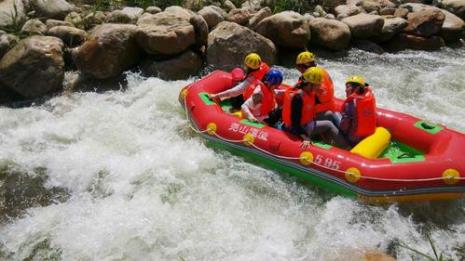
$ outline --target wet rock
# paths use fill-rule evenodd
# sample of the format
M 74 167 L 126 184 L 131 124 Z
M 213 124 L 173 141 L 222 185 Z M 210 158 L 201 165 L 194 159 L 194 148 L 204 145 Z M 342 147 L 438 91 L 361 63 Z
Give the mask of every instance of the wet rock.
M 232 10 L 237 8 L 234 4 L 234 3 L 229 0 L 226 0 L 224 3 L 225 10 L 228 12 Z
M 236 23 L 240 25 L 247 25 L 250 17 L 251 17 L 251 14 L 249 10 L 247 9 L 232 9 L 228 14 L 226 18 L 227 21 Z
M 334 50 L 340 50 L 347 49 L 350 43 L 351 37 L 351 33 L 349 27 L 344 23 L 340 21 L 322 18 L 316 18 L 310 21 L 310 25 L 312 36 L 311 43 L 312 43 Z
M 167 60 L 158 61 L 153 59 L 147 59 L 142 63 L 141 68 L 142 73 L 146 76 L 154 76 L 159 77 L 166 80 L 177 80 L 186 79 L 190 76 L 194 76 L 198 74 L 202 67 L 203 62 L 200 56 L 195 53 L 191 51 L 187 51 L 178 56 L 171 58 Z
M 47 19 L 45 24 L 46 24 L 48 30 L 53 27 L 58 26 L 67 26 L 74 27 L 74 25 L 68 22 L 60 20 L 51 19 Z
M 464 36 L 465 25 L 464 21 L 457 16 L 445 10 L 441 10 L 445 16 L 445 20 L 444 21 L 441 29 L 440 36 L 447 42 L 455 42 L 459 41 L 460 38 Z
M 253 13 L 258 11 L 262 8 L 261 5 L 261 1 L 259 0 L 248 0 L 244 2 L 243 2 L 241 6 L 241 8 L 246 9 Z
M 386 7 L 382 8 L 379 12 L 379 14 L 383 16 L 394 15 L 394 14 L 396 10 L 396 8 L 390 7 Z
M 33 7 L 36 11 L 39 16 L 49 18 L 60 19 L 64 19 L 68 13 L 69 13 L 75 10 L 75 7 L 71 4 L 64 0 L 31 0 L 31 3 Z
M 79 13 L 75 12 L 70 12 L 65 18 L 65 22 L 67 22 L 71 24 L 75 27 L 80 29 L 84 29 L 85 27 L 84 21 L 82 17 Z
M 379 13 L 381 9 L 386 8 L 396 8 L 396 5 L 390 1 L 388 0 L 363 0 L 360 2 L 360 6 L 368 13 L 375 11 L 375 12 Z
M 340 5 L 335 8 L 335 13 L 338 20 L 341 20 L 347 17 L 351 16 L 356 15 L 362 12 L 362 10 L 360 7 L 353 5 Z
M 270 8 L 268 7 L 264 7 L 266 8 L 263 8 L 256 13 L 252 15 L 253 16 L 249 19 L 248 26 L 250 28 L 253 30 L 256 30 L 258 24 L 264 19 L 271 16 L 272 14 L 272 12 Z
M 130 69 L 138 63 L 140 56 L 140 50 L 136 40 L 137 26 L 133 25 L 119 24 L 103 24 L 97 26 L 91 31 L 87 41 L 83 45 L 79 47 L 73 55 L 76 66 L 80 71 L 97 79 L 106 79 L 118 76 L 124 71 Z
M 48 29 L 47 35 L 53 36 L 59 38 L 64 42 L 66 46 L 71 47 L 75 47 L 80 45 L 85 41 L 87 37 L 87 33 L 83 30 L 74 27 L 64 26 L 55 26 L 57 27 L 52 27 L 49 31 Z
M 392 51 L 398 51 L 406 49 L 420 50 L 424 50 L 431 51 L 439 49 L 445 45 L 444 41 L 440 36 L 423 37 L 414 35 L 410 35 L 405 33 L 402 33 L 395 36 L 384 46 L 387 50 Z
M 383 17 L 376 15 L 371 15 L 362 13 L 357 15 L 349 17 L 342 19 L 342 22 L 346 23 L 349 27 L 351 31 L 352 37 L 360 39 L 367 39 L 378 36 L 380 35 L 384 24 L 384 20 Z
M 403 30 L 409 34 L 417 35 L 418 36 L 429 37 L 433 35 L 437 35 L 440 31 L 445 18 L 445 16 L 438 7 L 437 8 L 419 4 L 407 4 L 402 6 L 407 6 L 412 7 L 412 11 L 407 16 L 408 26 Z
M 383 26 L 381 35 L 375 39 L 379 42 L 384 42 L 391 39 L 393 36 L 403 31 L 403 30 L 407 25 L 407 20 L 404 19 L 399 17 L 384 17 L 385 21 Z
M 38 19 L 30 19 L 32 20 L 28 20 L 23 26 L 21 30 L 21 32 L 27 35 L 44 35 L 47 30 L 47 26 Z
M 308 24 L 305 20 L 303 16 L 298 13 L 291 11 L 286 11 L 271 16 L 264 19 L 257 25 L 256 30 L 258 33 L 273 41 L 276 45 L 284 47 L 299 49 L 305 48 L 310 40 L 311 32 Z
M 83 18 L 84 26 L 86 30 L 90 29 L 97 25 L 99 25 L 105 23 L 106 19 L 106 15 L 103 12 L 99 11 L 95 11 L 97 12 L 93 12 L 87 15 Z
M 247 28 L 231 22 L 224 21 L 217 25 L 217 26 L 209 35 L 208 39 L 207 58 L 208 64 L 217 67 L 225 69 L 231 69 L 239 65 L 242 65 L 244 57 L 251 52 L 256 52 L 261 56 L 263 60 L 270 64 L 274 64 L 276 57 L 276 48 L 272 41 L 253 31 Z
M 356 40 L 355 42 L 354 40 L 353 46 L 358 49 L 368 52 L 379 54 L 380 54 L 384 53 L 384 49 L 379 45 L 373 42 L 366 40 Z
M 440 2 L 440 6 L 444 9 L 445 9 L 461 18 L 463 20 L 465 20 L 465 0 L 443 0 Z
M 110 23 L 135 24 L 139 18 L 144 12 L 145 11 L 141 8 L 137 7 L 126 7 L 121 10 L 116 10 L 111 12 L 107 17 L 107 22 Z
M 215 6 L 207 6 L 203 8 L 197 13 L 200 15 L 204 18 L 207 23 L 210 30 L 214 28 L 217 24 L 225 20 L 223 13 L 225 14 L 224 10 L 223 12 L 222 12 L 217 9 L 222 9 Z
M 162 12 L 162 9 L 156 6 L 150 6 L 146 8 L 145 11 L 146 12 L 152 14 L 156 14 Z
M 3 85 L 25 97 L 30 98 L 36 97 L 56 91 L 61 90 L 64 73 L 63 46 L 63 42 L 58 38 L 46 36 L 32 36 L 21 41 L 14 47 L 6 53 L 0 61 L 0 81 Z
M 25 8 L 22 0 L 4 0 L 0 2 L 0 29 L 8 29 L 13 27 L 20 28 L 23 24 L 25 22 L 26 18 Z

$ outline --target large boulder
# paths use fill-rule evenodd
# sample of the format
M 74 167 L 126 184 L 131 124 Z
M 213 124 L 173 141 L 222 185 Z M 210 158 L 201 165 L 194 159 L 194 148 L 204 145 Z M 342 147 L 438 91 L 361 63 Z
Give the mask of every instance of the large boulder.
M 247 28 L 231 22 L 224 21 L 217 25 L 217 27 L 210 33 L 208 38 L 207 57 L 208 64 L 225 69 L 231 69 L 239 65 L 242 65 L 244 57 L 251 52 L 257 52 L 262 58 L 266 62 L 270 64 L 274 64 L 276 57 L 276 48 L 272 41 L 253 31 Z
M 236 23 L 240 25 L 247 25 L 248 22 L 251 16 L 250 10 L 245 8 L 242 8 L 238 9 L 234 9 L 230 10 L 230 11 L 226 17 L 226 20 L 232 22 Z
M 90 32 L 89 39 L 81 46 L 77 50 L 73 55 L 75 63 L 78 69 L 84 73 L 92 76 L 97 79 L 105 79 L 115 77 L 134 66 L 138 63 L 140 56 L 140 51 L 135 37 L 138 30 L 136 25 L 110 24 L 103 24 L 97 26 Z
M 144 9 L 137 7 L 125 7 L 121 10 L 116 10 L 111 12 L 107 17 L 107 22 L 112 23 L 135 24 L 137 24 L 136 23 L 140 16 L 144 13 Z
M 404 30 L 406 33 L 424 37 L 429 37 L 433 35 L 437 35 L 440 31 L 445 18 L 444 13 L 440 9 L 435 7 L 427 6 L 420 4 L 406 4 L 405 7 L 411 8 L 412 12 L 407 14 L 407 19 L 408 25 Z
M 190 76 L 194 76 L 198 74 L 202 67 L 203 62 L 200 56 L 194 52 L 189 50 L 175 57 L 171 58 L 167 60 L 157 61 L 152 59 L 148 59 L 142 62 L 141 69 L 142 73 L 146 76 L 154 76 L 159 77 L 166 80 L 176 80 L 185 79 Z
M 87 36 L 87 35 L 86 31 L 74 27 L 64 26 L 56 26 L 51 28 L 47 31 L 47 35 L 53 36 L 59 38 L 69 47 L 75 47 L 80 45 L 86 40 Z
M 145 11 L 146 12 L 150 14 L 154 14 L 162 12 L 162 9 L 156 6 L 150 6 L 146 8 Z
M 441 10 L 445 16 L 445 19 L 442 25 L 441 31 L 440 34 L 445 41 L 448 42 L 455 42 L 459 40 L 460 38 L 464 36 L 465 25 L 464 21 L 457 16 L 445 10 Z
M 396 6 L 395 4 L 388 0 L 362 0 L 359 5 L 368 13 L 374 12 L 379 13 L 382 9 L 387 8 L 395 8 Z
M 20 28 L 25 21 L 26 17 L 25 8 L 22 0 L 4 0 L 0 2 L 0 29 L 7 29 L 13 27 Z
M 305 20 L 303 16 L 298 13 L 291 11 L 286 11 L 271 16 L 264 19 L 257 25 L 256 32 L 272 40 L 276 45 L 284 47 L 299 49 L 304 49 L 310 40 L 311 32 L 308 24 Z
M 51 27 L 60 26 L 67 26 L 74 27 L 74 25 L 68 22 L 60 20 L 52 19 L 47 19 L 45 23 L 48 31 Z
M 321 18 L 315 18 L 310 21 L 310 26 L 312 34 L 311 42 L 318 45 L 334 50 L 342 50 L 348 48 L 351 38 L 351 33 L 349 27 L 344 23 L 340 21 L 336 20 Z
M 421 50 L 425 50 L 430 51 L 439 49 L 445 45 L 444 41 L 440 36 L 423 37 L 404 33 L 400 33 L 392 38 L 385 46 L 385 48 L 391 51 L 397 51 L 406 49 Z
M 263 8 L 254 14 L 252 16 L 249 20 L 248 25 L 248 27 L 252 29 L 252 30 L 256 30 L 258 24 L 264 19 L 271 16 L 273 14 L 270 8 L 269 7 L 265 7 Z
M 384 17 L 385 21 L 383 26 L 381 35 L 375 39 L 379 42 L 384 42 L 389 40 L 397 34 L 403 31 L 403 29 L 407 26 L 407 22 L 405 19 L 398 17 Z
M 64 21 L 65 21 L 71 24 L 75 27 L 80 29 L 84 29 L 85 27 L 84 19 L 82 17 L 79 13 L 75 12 L 71 12 L 65 17 Z
M 37 15 L 48 18 L 60 19 L 64 19 L 68 13 L 69 13 L 75 10 L 75 9 L 74 5 L 68 3 L 67 1 L 63 0 L 32 0 L 31 3 L 34 9 L 37 13 Z
M 338 20 L 341 20 L 347 17 L 359 14 L 360 13 L 363 11 L 360 7 L 353 5 L 340 5 L 336 7 L 334 11 L 336 16 Z
M 208 28 L 211 30 L 219 23 L 225 20 L 226 12 L 220 8 L 212 5 L 213 6 L 207 6 L 201 9 L 198 13 L 198 14 L 202 16 L 208 25 Z
M 95 11 L 97 12 L 92 12 L 87 15 L 83 18 L 84 28 L 87 30 L 92 28 L 97 25 L 105 23 L 106 19 L 106 14 L 101 11 Z
M 342 22 L 346 23 L 349 27 L 351 31 L 352 37 L 360 39 L 367 39 L 378 36 L 381 34 L 384 23 L 384 18 L 378 15 L 373 15 L 363 13 L 352 16 L 342 19 Z
M 40 96 L 52 92 L 57 91 L 61 89 L 64 75 L 63 42 L 58 38 L 46 36 L 32 36 L 21 41 L 14 47 L 6 53 L 0 61 L 0 85 L 3 85 L 24 97 L 30 98 Z
M 447 10 L 456 15 L 462 19 L 465 20 L 465 0 L 442 0 L 440 3 L 442 8 L 446 9 Z
M 30 19 L 32 20 L 28 20 L 23 26 L 21 30 L 21 33 L 28 35 L 44 35 L 47 30 L 47 26 L 38 19 Z

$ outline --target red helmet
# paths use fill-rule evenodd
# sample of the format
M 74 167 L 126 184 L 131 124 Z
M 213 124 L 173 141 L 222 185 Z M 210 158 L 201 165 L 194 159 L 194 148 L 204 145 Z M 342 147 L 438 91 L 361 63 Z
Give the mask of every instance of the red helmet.
M 239 68 L 235 68 L 231 71 L 232 79 L 233 81 L 237 82 L 242 81 L 245 77 L 245 73 L 243 69 Z

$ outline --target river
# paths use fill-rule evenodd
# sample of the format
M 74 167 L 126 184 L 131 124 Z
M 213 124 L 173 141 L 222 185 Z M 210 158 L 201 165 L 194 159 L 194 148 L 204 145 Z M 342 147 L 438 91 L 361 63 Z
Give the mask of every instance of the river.
M 367 205 L 294 182 L 272 171 L 255 166 L 231 154 L 206 147 L 202 139 L 190 131 L 183 111 L 177 100 L 180 89 L 191 81 L 164 81 L 157 78 L 145 78 L 131 72 L 127 76 L 129 85 L 126 90 L 97 93 L 72 93 L 53 98 L 42 104 L 24 108 L 0 108 L 0 168 L 4 172 L 16 172 L 43 179 L 47 197 L 53 198 L 54 193 L 65 194 L 49 204 L 37 204 L 23 209 L 0 223 L 0 260 L 359 260 L 364 249 L 378 249 L 397 256 L 398 260 L 411 260 L 412 251 L 398 245 L 400 243 L 433 256 L 428 234 L 437 249 L 454 260 L 465 259 L 465 201 L 434 203 L 395 204 L 384 206 Z M 336 96 L 343 96 L 343 82 L 349 74 L 363 74 L 374 89 L 379 106 L 412 114 L 465 132 L 465 49 L 445 49 L 439 52 L 407 52 L 379 55 L 353 50 L 345 57 L 320 58 L 320 64 L 328 69 L 336 85 Z M 296 82 L 297 70 L 283 68 L 288 83 Z M 17 182 L 18 189 L 28 184 Z

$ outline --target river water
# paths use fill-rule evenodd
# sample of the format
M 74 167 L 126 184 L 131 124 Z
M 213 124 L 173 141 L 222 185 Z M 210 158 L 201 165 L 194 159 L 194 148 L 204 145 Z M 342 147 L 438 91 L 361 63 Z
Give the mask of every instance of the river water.
M 384 206 L 373 206 L 323 192 L 313 187 L 307 187 L 282 177 L 275 172 L 255 166 L 226 152 L 212 150 L 205 146 L 201 138 L 189 131 L 188 123 L 177 99 L 179 90 L 191 81 L 165 81 L 155 78 L 143 78 L 136 74 L 128 74 L 129 87 L 125 90 L 100 93 L 73 93 L 54 98 L 42 104 L 20 109 L 0 108 L 0 167 L 5 172 L 15 171 L 28 176 L 42 176 L 48 196 L 52 198 L 56 187 L 67 194 L 50 204 L 33 204 L 0 223 L 0 260 L 291 260 L 359 260 L 363 250 L 377 249 L 397 256 L 398 260 L 411 260 L 412 251 L 398 245 L 403 244 L 433 256 L 428 235 L 438 250 L 455 260 L 465 259 L 465 201 L 438 203 L 395 204 Z M 405 52 L 380 56 L 353 50 L 344 58 L 322 58 L 319 63 L 328 69 L 337 87 L 337 96 L 343 96 L 343 80 L 350 74 L 363 74 L 373 86 L 379 106 L 413 114 L 465 132 L 465 51 L 445 49 L 440 52 Z M 288 83 L 294 83 L 298 76 L 296 70 L 284 69 Z M 17 183 L 18 188 L 27 184 Z

